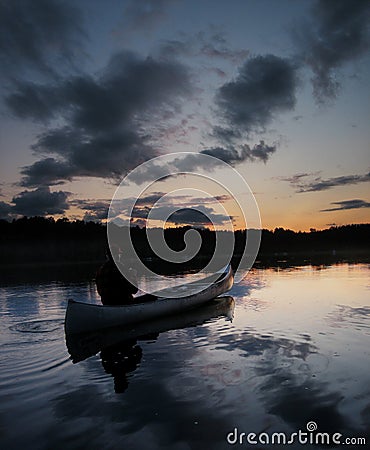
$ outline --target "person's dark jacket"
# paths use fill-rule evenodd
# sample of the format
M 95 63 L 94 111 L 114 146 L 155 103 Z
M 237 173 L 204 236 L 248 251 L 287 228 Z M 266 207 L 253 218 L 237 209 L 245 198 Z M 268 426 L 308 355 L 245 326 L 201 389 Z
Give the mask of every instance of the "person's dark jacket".
M 137 293 L 138 288 L 125 278 L 111 259 L 108 259 L 98 270 L 96 276 L 96 283 L 98 292 L 101 297 L 101 300 L 104 305 L 123 305 L 133 303 L 133 294 Z

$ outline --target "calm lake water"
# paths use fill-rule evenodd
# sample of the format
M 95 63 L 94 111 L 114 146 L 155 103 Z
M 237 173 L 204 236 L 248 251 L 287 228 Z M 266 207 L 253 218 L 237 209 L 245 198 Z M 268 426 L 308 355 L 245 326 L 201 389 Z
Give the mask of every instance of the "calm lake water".
M 118 343 L 73 365 L 66 346 L 63 322 L 68 297 L 87 302 L 99 302 L 93 280 L 80 276 L 73 267 L 65 269 L 62 278 L 57 269 L 50 279 L 42 281 L 36 275 L 23 283 L 10 278 L 3 281 L 0 290 L 1 335 L 0 348 L 0 446 L 4 449 L 179 449 L 282 448 L 282 445 L 248 444 L 240 433 L 254 433 L 266 440 L 275 433 L 307 432 L 307 423 L 315 421 L 318 431 L 343 434 L 342 438 L 365 437 L 368 445 L 353 445 L 346 448 L 370 448 L 370 313 L 369 264 L 341 264 L 333 266 L 254 269 L 241 284 L 234 286 L 230 294 L 235 300 L 234 319 L 230 321 L 230 311 L 201 311 L 184 318 L 183 323 L 173 323 L 158 329 L 138 340 Z M 311 444 L 300 446 L 296 443 L 286 448 L 322 448 Z M 231 445 L 236 438 L 243 443 Z M 220 317 L 211 317 L 223 312 Z

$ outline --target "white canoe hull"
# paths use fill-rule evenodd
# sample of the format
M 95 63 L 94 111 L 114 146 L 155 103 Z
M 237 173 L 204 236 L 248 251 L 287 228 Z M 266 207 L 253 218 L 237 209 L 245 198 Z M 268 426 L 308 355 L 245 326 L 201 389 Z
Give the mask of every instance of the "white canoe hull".
M 83 333 L 66 333 L 66 344 L 73 363 L 82 361 L 96 354 L 105 349 L 123 342 L 135 340 L 145 340 L 152 339 L 153 334 L 155 335 L 172 330 L 198 326 L 212 319 L 223 317 L 231 321 L 233 317 L 235 303 L 232 297 L 222 296 L 210 301 L 205 304 L 176 315 L 165 316 L 152 320 L 125 326 L 106 328 Z
M 179 298 L 160 298 L 155 301 L 122 306 L 111 306 L 95 305 L 69 300 L 66 313 L 65 324 L 65 329 L 66 333 L 81 333 L 109 327 L 128 325 L 155 319 L 166 315 L 177 314 L 203 304 L 227 292 L 233 286 L 233 275 L 231 267 L 228 265 L 222 277 L 205 289 L 198 293 Z

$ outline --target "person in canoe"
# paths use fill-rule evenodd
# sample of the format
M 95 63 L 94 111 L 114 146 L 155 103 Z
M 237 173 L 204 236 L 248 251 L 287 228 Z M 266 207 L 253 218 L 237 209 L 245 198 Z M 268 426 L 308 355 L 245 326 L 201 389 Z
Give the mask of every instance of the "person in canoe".
M 111 250 L 109 246 L 107 246 L 106 255 L 107 259 L 103 265 L 97 270 L 96 279 L 97 290 L 101 298 L 103 305 L 117 306 L 122 305 L 132 304 L 134 301 L 133 295 L 137 293 L 138 288 L 125 278 L 115 263 L 115 259 L 118 260 L 117 258 L 119 249 L 114 246 Z

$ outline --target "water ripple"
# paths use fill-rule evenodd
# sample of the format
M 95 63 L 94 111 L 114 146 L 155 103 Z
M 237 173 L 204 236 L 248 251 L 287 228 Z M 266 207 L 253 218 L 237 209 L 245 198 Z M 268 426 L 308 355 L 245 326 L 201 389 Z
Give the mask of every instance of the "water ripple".
M 53 320 L 39 320 L 20 322 L 10 326 L 9 328 L 11 331 L 15 331 L 25 333 L 49 333 L 59 331 L 63 325 L 63 321 L 59 319 L 55 319 Z

